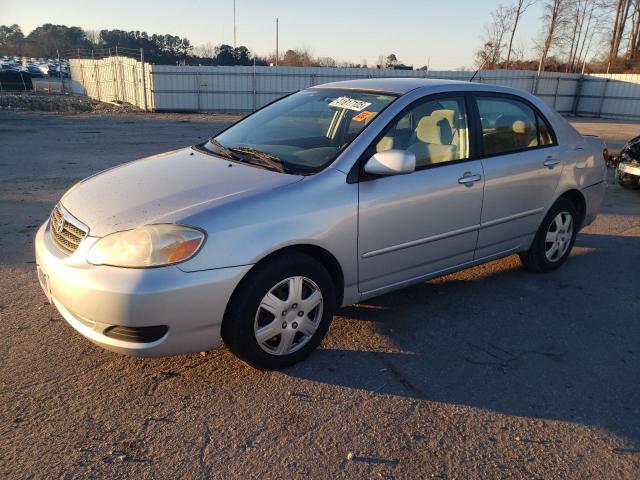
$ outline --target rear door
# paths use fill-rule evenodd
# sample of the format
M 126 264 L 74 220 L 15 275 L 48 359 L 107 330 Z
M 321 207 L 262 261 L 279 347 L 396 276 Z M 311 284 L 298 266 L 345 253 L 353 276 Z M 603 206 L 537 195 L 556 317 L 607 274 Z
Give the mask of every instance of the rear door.
M 403 111 L 378 138 L 363 156 L 362 164 L 376 152 L 392 149 L 413 151 L 417 158 L 416 171 L 406 175 L 384 176 L 367 176 L 361 172 L 359 188 L 359 231 L 358 235 L 359 285 L 361 292 L 367 293 L 398 285 L 472 260 L 477 239 L 482 207 L 483 175 L 481 162 L 473 157 L 475 146 L 471 145 L 467 117 L 467 102 L 464 96 L 451 95 L 426 98 L 415 103 Z
M 563 167 L 561 149 L 549 124 L 535 107 L 519 97 L 499 94 L 476 94 L 476 106 L 481 126 L 482 163 L 485 177 L 483 206 L 476 258 L 483 258 L 517 250 L 530 243 L 538 228 L 554 196 Z

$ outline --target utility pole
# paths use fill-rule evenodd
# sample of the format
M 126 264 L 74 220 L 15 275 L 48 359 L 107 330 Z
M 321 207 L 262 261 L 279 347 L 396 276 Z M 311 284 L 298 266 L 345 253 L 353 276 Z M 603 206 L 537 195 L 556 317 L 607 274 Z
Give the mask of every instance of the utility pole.
M 234 28 L 234 48 L 235 50 L 237 46 L 236 41 L 236 2 L 237 1 L 233 0 L 233 10 Z
M 276 47 L 275 64 L 276 68 L 278 66 L 279 48 L 278 41 L 279 43 L 279 20 L 280 19 L 276 18 Z

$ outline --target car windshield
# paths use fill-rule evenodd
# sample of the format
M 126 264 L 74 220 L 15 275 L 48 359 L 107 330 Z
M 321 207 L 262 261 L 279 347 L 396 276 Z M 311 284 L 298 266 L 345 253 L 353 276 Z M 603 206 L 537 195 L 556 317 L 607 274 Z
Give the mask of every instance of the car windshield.
M 321 170 L 331 163 L 350 142 L 385 108 L 395 99 L 394 95 L 348 90 L 308 89 L 286 97 L 260 110 L 209 140 L 204 146 L 207 150 L 234 160 L 246 162 L 265 168 L 292 174 L 312 174 Z

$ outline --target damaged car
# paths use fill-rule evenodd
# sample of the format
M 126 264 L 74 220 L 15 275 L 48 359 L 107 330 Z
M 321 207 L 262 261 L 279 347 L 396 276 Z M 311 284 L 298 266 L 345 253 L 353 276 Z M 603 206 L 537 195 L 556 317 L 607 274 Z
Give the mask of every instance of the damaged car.
M 625 144 L 620 153 L 619 160 L 616 169 L 616 182 L 625 188 L 640 188 L 640 136 L 637 136 Z

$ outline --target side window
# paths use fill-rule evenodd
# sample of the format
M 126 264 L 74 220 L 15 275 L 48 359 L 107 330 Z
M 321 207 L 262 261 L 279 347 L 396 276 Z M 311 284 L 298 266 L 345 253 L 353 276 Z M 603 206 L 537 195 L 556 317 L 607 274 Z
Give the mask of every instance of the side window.
M 468 130 L 467 115 L 463 98 L 451 98 L 434 100 L 418 103 L 407 112 L 392 122 L 376 145 L 377 152 L 393 149 L 407 150 L 413 152 L 416 156 L 416 168 L 469 158 L 469 135 Z
M 520 101 L 508 98 L 479 96 L 476 101 L 478 106 L 482 128 L 483 145 L 485 154 L 497 154 L 537 147 L 541 143 L 538 136 L 536 115 L 531 107 Z
M 537 122 L 539 135 L 539 139 L 540 145 L 552 145 L 554 142 L 553 137 L 551 133 L 551 130 L 547 122 L 539 115 L 537 115 Z

